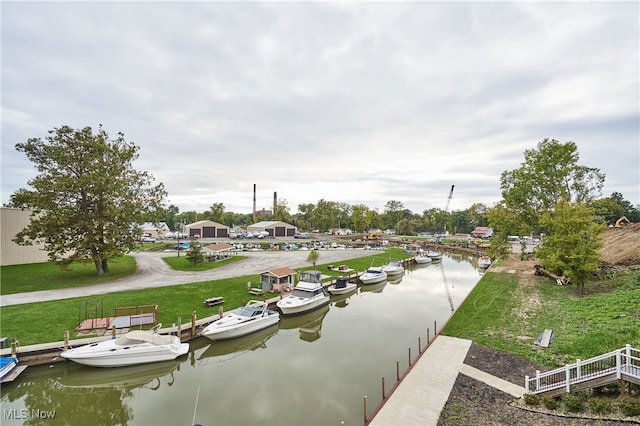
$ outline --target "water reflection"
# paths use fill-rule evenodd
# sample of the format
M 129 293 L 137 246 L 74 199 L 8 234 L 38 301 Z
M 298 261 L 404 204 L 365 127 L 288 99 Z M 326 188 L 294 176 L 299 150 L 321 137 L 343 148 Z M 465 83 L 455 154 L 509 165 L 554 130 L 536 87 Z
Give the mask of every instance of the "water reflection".
M 281 317 L 279 328 L 283 330 L 299 329 L 299 338 L 304 341 L 308 342 L 312 342 L 319 339 L 321 336 L 322 322 L 330 309 L 329 305 L 326 305 L 321 308 L 307 313 L 293 316 L 289 315 Z
M 202 360 L 206 358 L 217 357 L 221 357 L 227 355 L 240 356 L 244 352 L 267 348 L 267 341 L 272 337 L 277 334 L 279 325 L 275 324 L 267 328 L 241 337 L 225 340 L 221 340 L 212 342 L 208 339 L 200 339 L 194 343 L 198 342 L 198 344 L 192 344 L 198 353 L 197 359 Z M 202 342 L 207 342 L 210 344 L 202 349 L 201 346 Z
M 359 288 L 360 292 L 364 292 L 381 293 L 387 284 L 389 282 L 385 280 L 379 283 L 366 285 L 360 285 Z
M 358 288 L 354 286 L 353 290 L 348 293 L 343 294 L 331 295 L 330 300 L 331 304 L 339 308 L 343 308 L 349 305 L 349 300 L 352 296 L 358 292 Z
M 74 389 L 80 389 L 119 388 L 127 390 L 131 390 L 135 388 L 149 385 L 149 389 L 156 390 L 161 386 L 163 382 L 168 386 L 172 386 L 175 380 L 174 375 L 174 371 L 179 369 L 179 361 L 168 361 L 157 363 L 118 368 L 94 368 L 85 366 L 71 367 L 66 370 L 64 375 L 58 380 L 58 384 L 61 388 Z

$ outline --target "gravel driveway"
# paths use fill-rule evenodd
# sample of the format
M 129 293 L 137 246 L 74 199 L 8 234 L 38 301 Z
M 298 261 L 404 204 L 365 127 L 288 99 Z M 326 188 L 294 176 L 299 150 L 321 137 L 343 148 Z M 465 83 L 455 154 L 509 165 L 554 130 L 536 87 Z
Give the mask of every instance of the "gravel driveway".
M 5 295 L 0 297 L 0 306 L 6 306 L 52 300 L 56 300 L 138 289 L 168 286 L 221 279 L 249 275 L 256 275 L 275 267 L 285 267 L 298 268 L 312 265 L 306 260 L 310 251 L 275 251 L 253 252 L 248 251 L 241 254 L 245 259 L 206 271 L 198 272 L 188 272 L 172 270 L 161 258 L 175 255 L 175 252 L 165 253 L 139 252 L 131 254 L 136 258 L 137 268 L 136 273 L 131 276 L 122 279 L 107 283 L 88 286 Z M 344 260 L 372 255 L 378 252 L 358 249 L 348 250 L 322 250 L 318 260 L 320 264 L 338 263 Z

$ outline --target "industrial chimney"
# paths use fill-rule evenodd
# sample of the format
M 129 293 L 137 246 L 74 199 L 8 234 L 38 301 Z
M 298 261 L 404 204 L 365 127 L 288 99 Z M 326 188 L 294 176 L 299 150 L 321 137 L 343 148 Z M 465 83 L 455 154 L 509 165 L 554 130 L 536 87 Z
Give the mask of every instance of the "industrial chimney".
M 254 184 L 253 187 L 253 223 L 256 223 L 256 184 Z
M 274 216 L 276 212 L 277 200 L 277 192 L 274 191 L 273 200 L 273 209 L 272 213 Z

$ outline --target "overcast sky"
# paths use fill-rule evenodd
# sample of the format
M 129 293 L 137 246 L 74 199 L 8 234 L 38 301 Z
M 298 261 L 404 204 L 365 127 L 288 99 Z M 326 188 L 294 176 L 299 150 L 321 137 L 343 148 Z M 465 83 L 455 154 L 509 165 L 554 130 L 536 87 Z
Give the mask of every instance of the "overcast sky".
M 491 206 L 500 199 L 500 173 L 520 167 L 524 153 L 546 137 L 577 144 L 582 165 L 598 168 L 607 175 L 603 197 L 617 191 L 634 204 L 640 204 L 640 165 L 639 2 L 317 2 L 2 2 L 2 203 L 37 174 L 32 164 L 14 146 L 33 137 L 46 138 L 48 130 L 64 125 L 97 128 L 100 123 L 114 139 L 119 131 L 141 148 L 136 168 L 148 171 L 168 189 L 168 202 L 184 210 L 204 211 L 219 201 L 231 212 L 250 213 L 253 207 L 253 185 L 257 184 L 257 208 L 271 209 L 274 191 L 295 213 L 299 204 L 325 200 L 367 205 L 382 210 L 387 201 L 396 200 L 415 213 L 446 206 L 451 185 L 455 185 L 450 210 L 466 209 L 475 202 Z

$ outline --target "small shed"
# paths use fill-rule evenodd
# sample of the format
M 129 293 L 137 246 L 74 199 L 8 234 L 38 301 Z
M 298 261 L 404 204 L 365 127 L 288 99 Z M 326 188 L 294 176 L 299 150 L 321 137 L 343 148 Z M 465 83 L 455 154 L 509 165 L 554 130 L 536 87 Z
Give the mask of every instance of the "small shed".
M 294 284 L 294 278 L 297 273 L 296 271 L 288 267 L 277 268 L 271 269 L 260 274 L 260 279 L 262 290 L 267 291 L 274 291 L 281 292 L 287 289 L 293 288 Z
M 480 238 L 487 239 L 491 237 L 493 235 L 494 229 L 490 227 L 485 227 L 477 226 L 471 233 L 472 237 L 476 238 Z
M 192 223 L 185 226 L 186 232 L 188 234 L 188 238 L 228 238 L 229 236 L 230 227 L 210 220 L 204 220 Z
M 280 221 L 261 221 L 247 227 L 247 231 L 252 232 L 267 232 L 270 237 L 294 237 L 297 231 L 297 227 Z

